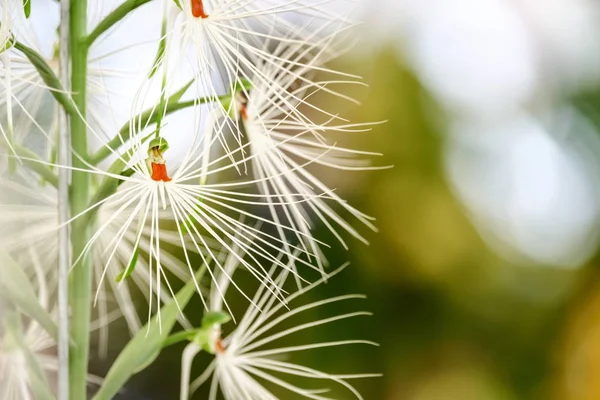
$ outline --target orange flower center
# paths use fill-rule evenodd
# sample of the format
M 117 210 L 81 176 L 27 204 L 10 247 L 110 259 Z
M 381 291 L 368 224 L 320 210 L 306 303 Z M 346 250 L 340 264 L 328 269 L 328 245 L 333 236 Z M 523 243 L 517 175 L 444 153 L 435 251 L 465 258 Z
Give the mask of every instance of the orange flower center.
M 166 166 L 165 164 L 159 164 L 152 162 L 151 161 L 152 170 L 151 179 L 155 180 L 156 181 L 162 181 L 167 182 L 172 180 L 168 175 L 167 171 Z
M 209 16 L 205 13 L 204 8 L 203 1 L 201 0 L 191 0 L 192 11 L 192 15 L 197 18 L 201 18 L 205 19 Z
M 158 181 L 162 181 L 167 182 L 172 180 L 168 175 L 165 161 L 163 157 L 161 152 L 157 146 L 151 149 L 150 165 L 151 163 L 151 179 Z

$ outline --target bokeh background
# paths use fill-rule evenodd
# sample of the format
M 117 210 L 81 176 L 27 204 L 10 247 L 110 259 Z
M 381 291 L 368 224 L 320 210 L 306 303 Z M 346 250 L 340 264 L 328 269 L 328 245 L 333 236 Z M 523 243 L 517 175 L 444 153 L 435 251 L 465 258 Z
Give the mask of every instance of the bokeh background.
M 331 282 L 312 292 L 313 299 L 344 293 L 365 293 L 369 298 L 357 306 L 374 312 L 373 317 L 333 325 L 305 334 L 316 340 L 358 338 L 378 341 L 381 347 L 301 354 L 303 361 L 331 372 L 382 372 L 384 377 L 354 382 L 367 400 L 514 400 L 519 399 L 600 400 L 600 270 L 599 266 L 600 152 L 600 5 L 596 0 L 372 0 L 362 3 L 358 14 L 366 22 L 355 31 L 356 45 L 335 65 L 362 76 L 371 87 L 355 89 L 353 94 L 363 105 L 335 104 L 341 114 L 355 121 L 388 121 L 364 133 L 340 138 L 340 143 L 383 154 L 373 164 L 394 167 L 378 171 L 340 174 L 320 170 L 326 181 L 358 208 L 377 219 L 379 233 L 358 227 L 370 243 L 368 247 L 349 237 L 350 251 L 335 247 L 326 253 L 333 267 L 349 260 L 352 265 Z M 178 390 L 180 345 L 169 348 L 149 370 L 131 380 L 123 399 L 173 399 Z M 127 339 L 126 329 L 117 320 L 111 339 L 109 357 L 92 359 L 92 371 L 102 375 Z M 317 237 L 328 241 L 327 230 L 320 226 Z M 332 398 L 351 398 L 347 392 L 333 392 Z M 336 311 L 349 311 L 345 304 Z

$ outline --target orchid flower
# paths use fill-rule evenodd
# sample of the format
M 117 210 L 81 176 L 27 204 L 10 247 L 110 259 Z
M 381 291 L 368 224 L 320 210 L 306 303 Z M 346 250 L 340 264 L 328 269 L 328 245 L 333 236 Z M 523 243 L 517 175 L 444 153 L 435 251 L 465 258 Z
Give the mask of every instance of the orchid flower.
M 203 349 L 214 355 L 214 359 L 201 375 L 190 384 L 192 393 L 210 380 L 210 389 L 209 400 L 217 399 L 220 391 L 226 400 L 249 399 L 278 399 L 268 388 L 270 384 L 307 399 L 329 399 L 322 395 L 327 389 L 316 390 L 306 389 L 289 383 L 285 377 L 294 376 L 316 381 L 329 381 L 340 385 L 348 390 L 358 399 L 363 399 L 355 388 L 346 381 L 354 379 L 380 376 L 376 374 L 331 374 L 289 361 L 282 361 L 280 356 L 302 351 L 308 351 L 323 348 L 357 345 L 378 345 L 372 342 L 363 340 L 343 340 L 331 342 L 310 343 L 289 347 L 275 347 L 278 340 L 301 332 L 349 318 L 368 316 L 368 312 L 353 312 L 289 326 L 294 317 L 300 316 L 306 311 L 338 302 L 364 298 L 362 295 L 345 295 L 301 305 L 297 303 L 304 295 L 341 271 L 345 266 L 340 267 L 329 275 L 286 297 L 285 304 L 278 301 L 279 292 L 290 274 L 288 268 L 276 273 L 278 269 L 275 265 L 269 270 L 272 291 L 265 285 L 259 287 L 245 313 L 229 335 L 221 339 L 221 323 L 215 323 L 205 329 L 212 328 L 206 336 L 197 336 L 186 348 L 182 356 L 182 377 L 181 400 L 187 400 L 189 395 L 188 380 L 192 362 L 197 353 Z M 223 296 L 229 285 L 229 279 L 219 280 L 211 293 L 211 313 L 206 315 L 218 316 L 222 314 Z M 227 270 L 227 274 L 233 274 L 237 266 L 234 257 L 230 257 Z M 217 321 L 228 321 L 222 317 Z M 286 329 L 280 326 L 285 322 Z M 289 310 L 285 305 L 290 304 Z
M 58 225 L 57 198 L 56 189 L 48 183 L 41 183 L 35 176 L 19 169 L 11 178 L 0 181 L 0 224 L 6 228 L 0 232 L 0 249 L 8 251 L 26 270 L 32 270 L 37 259 L 37 254 L 44 254 L 44 259 L 52 261 L 44 263 L 44 271 L 50 275 L 55 274 L 54 265 L 57 258 L 58 239 L 56 233 Z M 132 288 L 147 296 L 148 302 L 153 300 L 147 294 L 153 276 L 148 274 L 148 256 L 150 250 L 149 229 L 144 230 L 138 244 L 138 254 L 135 267 L 128 276 L 128 284 L 121 284 L 123 271 L 129 266 L 130 256 L 135 250 L 134 246 L 138 233 L 133 225 L 126 233 L 116 249 L 112 262 L 107 263 L 107 259 L 111 255 L 113 242 L 124 221 L 118 218 L 104 230 L 93 250 L 94 279 L 98 286 L 97 297 L 100 343 L 100 353 L 105 354 L 108 337 L 108 323 L 113 313 L 112 301 L 126 321 L 132 335 L 141 329 L 142 324 L 132 301 Z M 162 253 L 163 267 L 172 275 L 182 280 L 187 280 L 187 267 L 170 251 L 166 248 Z M 165 229 L 161 238 L 161 244 L 170 247 L 176 247 L 179 243 L 177 233 Z M 108 203 L 99 208 L 96 224 L 112 215 L 113 211 Z M 171 301 L 170 293 L 162 287 L 160 303 Z M 100 284 L 102 274 L 106 274 L 105 284 L 110 290 Z M 161 213 L 161 220 L 167 220 L 172 214 Z M 208 242 L 212 248 L 219 248 L 216 244 Z M 36 248 L 36 253 L 32 255 L 31 248 Z M 36 230 L 30 230 L 28 226 L 35 226 Z M 107 271 L 102 270 L 106 264 Z M 154 287 L 155 294 L 158 290 Z
M 93 218 L 98 221 L 95 230 L 82 253 L 75 255 L 74 268 L 82 257 L 86 257 L 102 237 L 111 237 L 109 243 L 105 244 L 106 257 L 102 265 L 103 271 L 99 279 L 101 285 L 117 256 L 128 266 L 132 264 L 141 245 L 148 245 L 145 249 L 148 255 L 148 275 L 155 278 L 150 281 L 149 294 L 154 293 L 158 300 L 163 294 L 163 283 L 172 296 L 173 291 L 165 273 L 165 262 L 168 258 L 163 249 L 165 233 L 172 239 L 176 236 L 179 247 L 183 250 L 183 259 L 190 279 L 201 263 L 208 265 L 210 260 L 214 260 L 214 268 L 209 268 L 208 272 L 214 282 L 216 271 L 223 271 L 223 266 L 213 245 L 231 251 L 234 245 L 246 252 L 249 260 L 237 256 L 238 261 L 260 282 L 270 281 L 268 273 L 261 265 L 261 260 L 287 268 L 301 281 L 306 281 L 273 254 L 284 245 L 296 250 L 296 246 L 285 244 L 283 239 L 258 228 L 257 224 L 274 226 L 288 231 L 289 227 L 281 226 L 251 209 L 264 204 L 264 195 L 248 193 L 242 190 L 257 184 L 253 180 L 224 183 L 201 183 L 206 177 L 232 169 L 242 162 L 221 164 L 232 155 L 228 154 L 212 159 L 207 164 L 204 160 L 217 140 L 214 136 L 209 144 L 205 143 L 206 137 L 199 137 L 198 130 L 194 129 L 190 136 L 187 152 L 175 167 L 171 169 L 168 158 L 168 143 L 162 136 L 149 140 L 144 131 L 131 134 L 131 144 L 123 154 L 114 153 L 122 163 L 126 163 L 129 173 L 119 174 L 91 166 L 86 171 L 95 176 L 116 181 L 119 189 L 71 218 Z M 313 269 L 317 269 L 299 256 L 289 255 L 298 263 Z M 129 253 L 122 251 L 124 240 L 131 246 Z M 93 213 L 105 207 L 109 211 L 92 217 Z M 196 283 L 197 291 L 206 305 L 200 286 Z M 170 224 L 160 217 L 168 212 Z M 148 234 L 148 243 L 142 243 L 143 236 Z M 150 301 L 149 319 L 153 309 Z M 194 254 L 199 256 L 199 260 L 192 259 Z M 107 231 L 116 228 L 108 236 Z M 174 236 L 172 224 L 177 231 Z M 310 201 L 303 198 L 298 201 Z
M 304 248 L 317 255 L 316 261 L 321 269 L 323 260 L 318 244 L 311 233 L 314 223 L 310 221 L 315 217 L 328 228 L 339 241 L 347 248 L 345 241 L 337 231 L 335 224 L 366 244 L 364 237 L 336 211 L 335 207 L 340 208 L 371 229 L 376 230 L 371 218 L 350 205 L 317 177 L 310 167 L 327 167 L 343 171 L 378 169 L 383 168 L 371 166 L 367 156 L 379 156 L 380 154 L 353 149 L 338 145 L 331 136 L 355 133 L 368 132 L 373 124 L 365 123 L 353 123 L 317 105 L 314 99 L 319 96 L 327 96 L 356 103 L 353 99 L 339 92 L 336 88 L 342 85 L 361 85 L 360 81 L 354 77 L 329 69 L 324 66 L 333 55 L 318 49 L 327 47 L 327 43 L 335 40 L 339 32 L 319 38 L 321 32 L 314 33 L 313 46 L 290 46 L 283 42 L 270 51 L 283 64 L 291 65 L 289 74 L 280 74 L 282 66 L 263 62 L 256 66 L 268 79 L 259 82 L 246 91 L 240 92 L 236 99 L 234 118 L 240 121 L 249 150 L 247 159 L 258 182 L 261 193 L 265 194 L 273 219 L 282 225 L 291 227 L 292 232 L 300 233 L 297 238 Z M 316 80 L 314 75 L 317 70 L 322 74 L 331 77 Z M 290 198 L 301 196 L 306 202 L 290 202 Z M 287 233 L 280 229 L 279 234 L 284 238 Z M 283 206 L 275 207 L 275 201 L 281 202 Z

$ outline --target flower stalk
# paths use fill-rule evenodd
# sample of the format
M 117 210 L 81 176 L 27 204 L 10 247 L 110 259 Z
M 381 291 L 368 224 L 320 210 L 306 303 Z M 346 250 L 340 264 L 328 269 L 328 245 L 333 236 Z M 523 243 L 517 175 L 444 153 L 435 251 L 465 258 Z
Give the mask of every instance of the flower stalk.
M 76 345 L 70 353 L 70 399 L 86 399 L 86 382 L 90 337 L 91 297 L 92 266 L 90 257 L 84 256 L 73 270 L 70 285 L 70 304 L 72 313 L 71 326 L 71 335 Z M 87 166 L 78 157 L 87 158 L 87 126 L 84 119 L 86 115 L 86 93 L 88 48 L 85 42 L 87 21 L 87 0 L 79 0 L 71 3 L 70 17 L 71 86 L 73 101 L 78 110 L 77 115 L 71 115 L 70 121 L 71 147 L 76 156 L 73 157 L 73 167 L 83 169 Z M 70 198 L 71 214 L 76 215 L 85 209 L 89 200 L 90 180 L 90 174 L 73 169 L 70 190 Z M 71 239 L 73 254 L 80 254 L 83 250 L 90 237 L 89 225 L 81 223 L 84 221 L 74 221 L 71 227 Z

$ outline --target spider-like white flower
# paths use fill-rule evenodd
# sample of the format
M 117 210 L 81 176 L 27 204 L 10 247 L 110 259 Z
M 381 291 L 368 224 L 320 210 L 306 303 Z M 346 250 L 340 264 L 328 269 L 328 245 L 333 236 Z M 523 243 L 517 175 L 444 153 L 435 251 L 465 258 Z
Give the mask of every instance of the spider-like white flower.
M 43 269 L 52 277 L 56 272 L 55 266 L 58 254 L 58 213 L 56 188 L 48 183 L 41 183 L 38 177 L 24 169 L 20 168 L 9 177 L 5 176 L 0 181 L 0 227 L 0 249 L 8 251 L 26 270 L 31 271 L 38 260 L 37 254 L 42 254 L 45 262 Z M 104 354 L 108 338 L 108 321 L 112 319 L 115 311 L 111 300 L 114 300 L 120 315 L 124 317 L 132 334 L 136 333 L 142 325 L 132 298 L 132 288 L 138 290 L 150 301 L 147 293 L 153 279 L 148 270 L 148 255 L 150 251 L 150 228 L 144 230 L 136 248 L 137 226 L 131 226 L 114 249 L 114 242 L 127 218 L 126 213 L 121 213 L 102 233 L 93 249 L 93 275 L 98 288 L 97 304 L 100 341 L 100 354 Z M 167 248 L 162 251 L 162 266 L 176 277 L 184 281 L 188 279 L 187 266 L 169 250 L 179 245 L 179 237 L 174 231 L 165 229 L 161 237 L 161 244 Z M 112 215 L 114 211 L 112 205 L 107 203 L 99 208 L 97 217 L 92 223 L 97 226 Z M 120 284 L 123 272 L 128 268 L 131 254 L 137 253 L 135 266 L 126 279 L 130 284 Z M 160 302 L 168 302 L 171 298 L 169 292 L 163 287 Z M 171 213 L 161 213 L 160 219 L 164 221 L 171 217 Z M 106 274 L 105 287 L 99 284 L 103 274 Z M 111 263 L 106 262 L 116 249 Z M 218 246 L 208 241 L 209 247 L 218 248 Z M 31 249 L 36 249 L 36 254 L 31 254 Z M 0 170 L 7 168 L 0 165 Z
M 380 374 L 333 374 L 320 371 L 306 366 L 282 360 L 282 356 L 301 351 L 308 351 L 316 349 L 361 344 L 378 345 L 372 342 L 363 340 L 343 340 L 331 342 L 309 343 L 288 347 L 275 347 L 278 340 L 313 328 L 349 318 L 372 315 L 367 312 L 353 312 L 294 325 L 290 323 L 294 318 L 311 309 L 342 301 L 365 298 L 361 295 L 345 295 L 301 305 L 297 302 L 302 296 L 339 272 L 345 267 L 341 267 L 330 275 L 286 297 L 285 305 L 276 298 L 289 275 L 288 269 L 275 274 L 276 268 L 270 268 L 270 275 L 275 283 L 270 283 L 272 292 L 265 286 L 259 287 L 250 306 L 231 334 L 221 340 L 219 323 L 213 326 L 213 331 L 201 338 L 213 342 L 208 344 L 192 341 L 185 349 L 182 358 L 182 377 L 181 400 L 188 400 L 188 379 L 192 361 L 196 354 L 203 348 L 216 355 L 203 374 L 193 381 L 190 387 L 192 393 L 207 381 L 211 382 L 209 400 L 216 400 L 220 391 L 226 400 L 269 400 L 277 398 L 263 382 L 268 383 L 308 399 L 324 400 L 329 398 L 322 395 L 327 389 L 307 389 L 288 382 L 288 378 L 293 377 L 315 382 L 330 381 L 345 387 L 358 399 L 363 399 L 358 391 L 347 381 L 352 379 L 376 377 Z M 227 280 L 219 280 L 211 296 L 211 311 L 216 312 L 221 311 L 222 303 L 221 299 L 228 286 Z M 232 274 L 235 269 L 230 267 L 228 272 Z
M 283 245 L 282 239 L 258 228 L 257 223 L 275 225 L 272 221 L 263 217 L 251 208 L 265 204 L 261 199 L 265 196 L 243 192 L 243 188 L 254 185 L 255 181 L 223 183 L 203 183 L 208 176 L 237 167 L 235 163 L 227 162 L 232 154 L 227 154 L 204 162 L 216 140 L 212 138 L 210 143 L 205 143 L 206 137 L 200 138 L 195 128 L 190 137 L 187 153 L 179 160 L 179 166 L 172 170 L 168 170 L 165 152 L 168 147 L 166 140 L 161 137 L 155 138 L 148 143 L 144 133 L 132 134 L 131 145 L 122 156 L 114 152 L 115 156 L 128 166 L 131 173 L 117 174 L 91 166 L 86 171 L 94 175 L 119 182 L 119 187 L 116 192 L 97 202 L 71 219 L 88 218 L 96 208 L 109 205 L 111 211 L 98 218 L 97 228 L 74 264 L 90 251 L 111 226 L 118 226 L 106 248 L 106 257 L 99 283 L 103 282 L 115 258 L 121 251 L 124 239 L 133 244 L 133 250 L 140 246 L 144 231 L 148 236 L 148 274 L 155 277 L 150 282 L 149 293 L 161 298 L 164 284 L 169 292 L 173 295 L 165 270 L 164 234 L 175 226 L 178 245 L 183 251 L 183 259 L 189 273 L 188 277 L 193 279 L 195 272 L 202 264 L 215 266 L 207 269 L 211 279 L 215 279 L 214 271 L 223 271 L 223 265 L 212 243 L 229 251 L 235 246 L 247 253 L 249 261 L 238 255 L 238 261 L 259 281 L 269 280 L 269 276 L 259 260 L 275 263 L 286 269 L 287 265 L 274 255 Z M 125 265 L 130 265 L 136 256 L 135 251 L 130 251 Z M 160 218 L 163 213 L 170 213 L 170 222 L 166 222 Z M 290 254 L 298 262 L 313 268 L 311 264 Z M 196 289 L 204 301 L 200 287 L 196 281 Z M 192 253 L 199 255 L 199 260 L 193 260 Z M 150 302 L 149 318 L 152 312 L 152 302 Z M 134 237 L 130 236 L 132 230 L 136 232 Z M 185 138 L 185 132 L 178 132 Z
M 282 90 L 269 74 L 265 74 L 260 66 L 266 65 L 277 70 L 281 74 L 291 74 L 289 68 L 303 60 L 295 60 L 290 64 L 283 63 L 269 51 L 269 47 L 281 43 L 297 46 L 315 46 L 315 31 L 324 32 L 324 27 L 334 30 L 340 30 L 352 24 L 346 17 L 333 12 L 321 2 L 292 0 L 262 1 L 232 0 L 180 0 L 176 2 L 166 0 L 168 5 L 168 29 L 166 33 L 166 52 L 169 56 L 169 76 L 180 76 L 185 73 L 195 77 L 195 95 L 199 97 L 206 96 L 213 99 L 220 95 L 233 92 L 239 78 L 247 79 L 251 85 L 273 85 Z M 232 120 L 224 120 L 239 141 L 241 136 L 237 124 L 229 125 Z M 232 111 L 230 107 L 217 102 L 216 107 L 222 115 Z M 296 22 L 294 17 L 301 14 L 308 16 L 308 21 Z M 329 46 L 322 51 L 334 51 Z
M 334 139 L 336 135 L 369 131 L 372 124 L 350 122 L 313 103 L 314 96 L 325 95 L 329 101 L 342 100 L 355 101 L 337 90 L 338 85 L 357 85 L 361 82 L 346 74 L 328 69 L 323 65 L 334 55 L 320 50 L 337 37 L 338 32 L 318 40 L 319 32 L 315 32 L 313 47 L 287 46 L 284 42 L 272 50 L 273 56 L 278 59 L 280 64 L 291 65 L 289 74 L 280 74 L 282 67 L 263 62 L 256 67 L 269 79 L 264 82 L 258 80 L 257 85 L 238 96 L 236 109 L 249 149 L 247 160 L 251 165 L 252 171 L 260 183 L 260 189 L 269 203 L 277 201 L 283 204 L 279 207 L 269 204 L 273 219 L 282 225 L 292 227 L 291 231 L 301 233 L 300 242 L 314 254 L 320 254 L 318 243 L 311 234 L 313 215 L 322 222 L 347 249 L 345 242 L 336 229 L 336 225 L 365 243 L 365 238 L 333 208 L 339 207 L 370 228 L 376 230 L 371 218 L 350 205 L 317 177 L 308 167 L 327 167 L 339 170 L 365 170 L 382 168 L 371 166 L 366 157 L 381 155 L 336 145 Z M 291 196 L 306 198 L 306 202 L 289 202 Z M 315 80 L 314 73 L 317 69 L 327 78 Z M 321 266 L 321 257 L 317 257 L 317 263 Z M 316 196 L 317 192 L 325 196 Z

